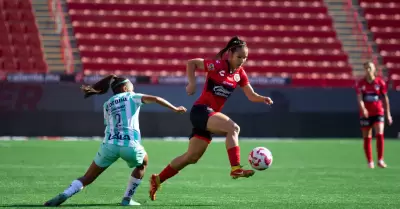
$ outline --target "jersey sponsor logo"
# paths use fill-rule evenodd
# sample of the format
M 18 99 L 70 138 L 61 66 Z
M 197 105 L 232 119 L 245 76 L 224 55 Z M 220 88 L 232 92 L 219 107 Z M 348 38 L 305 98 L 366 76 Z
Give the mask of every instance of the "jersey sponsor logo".
M 228 85 L 224 85 L 222 80 L 221 84 L 220 82 L 217 82 L 209 78 L 207 81 L 207 91 L 212 93 L 213 95 L 222 97 L 227 98 L 228 98 L 235 89 L 233 86 Z
M 367 102 L 375 102 L 379 100 L 379 96 L 376 94 L 366 94 L 363 96 L 363 100 Z
M 225 71 L 221 70 L 222 71 L 219 71 L 220 76 L 224 77 L 225 75 Z
M 213 71 L 215 68 L 214 64 L 213 63 L 209 63 L 207 66 L 207 67 L 209 71 Z
M 126 105 L 125 107 L 125 105 L 122 105 L 118 107 L 113 107 L 111 108 L 111 112 L 120 111 L 125 110 Z M 110 110 L 109 107 L 106 107 L 106 111 L 108 112 Z
M 240 75 L 239 74 L 235 74 L 234 76 L 234 80 L 237 82 L 238 82 L 242 79 L 240 79 Z
M 123 134 L 119 132 L 115 132 L 114 134 L 109 134 L 108 140 L 115 140 L 113 139 L 122 140 L 131 140 L 130 136 L 128 135 Z
M 223 81 L 223 84 L 230 85 L 228 86 L 233 86 L 235 84 L 225 81 Z
M 232 92 L 231 92 L 223 87 L 224 86 L 214 86 L 213 91 L 214 94 L 218 96 L 221 96 L 227 98 L 231 95 Z
M 114 100 L 107 104 L 106 110 L 109 111 L 107 110 L 116 104 L 120 104 L 119 103 L 125 102 L 127 101 L 127 97 L 124 97 Z

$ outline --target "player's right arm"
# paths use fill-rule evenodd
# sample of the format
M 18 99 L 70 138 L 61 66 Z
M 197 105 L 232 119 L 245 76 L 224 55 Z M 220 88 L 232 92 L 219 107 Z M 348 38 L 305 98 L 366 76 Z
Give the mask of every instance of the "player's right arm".
M 361 91 L 360 90 L 361 88 L 358 84 L 356 87 L 357 95 L 358 105 L 363 115 L 363 117 L 368 118 L 368 112 L 366 108 L 365 107 L 365 106 L 362 95 Z
M 186 88 L 187 94 L 189 95 L 193 95 L 195 92 L 196 85 L 195 72 L 196 69 L 205 70 L 204 59 L 200 58 L 194 58 L 196 59 L 191 59 L 187 61 L 186 71 L 188 80 L 188 84 Z
M 147 104 L 152 103 L 156 103 L 160 105 L 168 108 L 177 113 L 184 113 L 187 111 L 185 107 L 181 106 L 177 107 L 173 105 L 169 102 L 163 98 L 157 96 L 147 95 L 143 95 L 142 98 L 142 102 Z
M 366 108 L 365 107 L 364 100 L 363 102 L 362 96 L 361 94 L 357 94 L 357 98 L 359 107 L 363 114 L 363 117 L 368 118 L 368 112 Z

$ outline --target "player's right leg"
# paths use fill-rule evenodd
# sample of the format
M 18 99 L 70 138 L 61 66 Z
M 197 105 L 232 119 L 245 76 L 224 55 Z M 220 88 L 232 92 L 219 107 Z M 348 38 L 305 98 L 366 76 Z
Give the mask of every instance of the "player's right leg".
M 60 205 L 75 194 L 79 192 L 86 186 L 90 184 L 105 170 L 120 157 L 118 155 L 110 146 L 106 144 L 102 144 L 94 160 L 84 175 L 76 180 L 72 181 L 71 185 L 60 194 L 44 203 L 44 206 L 58 206 Z
M 207 125 L 207 130 L 213 133 L 222 134 L 226 135 L 226 147 L 228 154 L 229 159 L 231 166 L 231 172 L 230 174 L 233 179 L 236 179 L 240 177 L 249 177 L 255 174 L 253 170 L 247 170 L 243 169 L 240 163 L 240 150 L 238 136 L 239 136 L 240 128 L 236 123 L 223 113 L 218 112 L 218 113 L 213 114 L 209 117 Z
M 179 171 L 185 167 L 190 164 L 195 164 L 202 156 L 206 150 L 210 141 L 203 137 L 195 135 L 190 138 L 188 150 L 182 155 L 172 160 L 170 164 L 161 171 L 160 174 L 153 174 L 150 179 L 150 188 L 149 193 L 150 199 L 154 201 L 156 198 L 156 193 L 160 187 L 163 182 L 172 177 L 176 175 Z
M 207 128 L 207 122 L 211 114 L 213 114 L 213 110 L 205 105 L 194 105 L 190 112 L 190 119 L 193 126 L 192 135 L 191 135 L 188 149 L 185 153 L 180 156 L 176 158 L 158 174 L 153 174 L 150 179 L 150 186 L 149 195 L 151 200 L 155 200 L 157 191 L 162 183 L 168 179 L 174 176 L 182 169 L 188 165 L 196 163 L 199 160 L 206 150 L 211 140 L 211 136 L 210 132 L 206 130 Z
M 365 156 L 367 160 L 368 166 L 370 168 L 374 168 L 374 164 L 372 154 L 372 147 L 371 143 L 372 139 L 372 125 L 370 122 L 369 118 L 361 118 L 360 121 L 361 128 L 362 132 L 363 140 L 363 145 Z

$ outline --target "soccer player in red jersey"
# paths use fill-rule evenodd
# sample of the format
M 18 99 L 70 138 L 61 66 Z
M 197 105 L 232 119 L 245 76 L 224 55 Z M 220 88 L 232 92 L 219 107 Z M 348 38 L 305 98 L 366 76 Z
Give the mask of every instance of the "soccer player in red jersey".
M 187 62 L 187 71 L 188 83 L 186 90 L 188 95 L 194 95 L 196 86 L 195 75 L 195 70 L 203 70 L 207 72 L 207 78 L 202 93 L 191 109 L 190 118 L 193 127 L 188 149 L 184 154 L 176 158 L 158 174 L 152 174 L 150 181 L 150 199 L 155 200 L 156 192 L 162 183 L 175 175 L 187 165 L 196 163 L 203 155 L 212 139 L 211 133 L 220 134 L 226 136 L 226 147 L 231 167 L 230 176 L 234 179 L 241 177 L 249 177 L 254 174 L 254 170 L 247 170 L 243 169 L 240 163 L 240 149 L 238 139 L 240 128 L 234 121 L 224 114 L 220 112 L 226 101 L 233 92 L 237 86 L 240 86 L 249 100 L 253 102 L 263 102 L 270 105 L 274 102 L 269 97 L 265 97 L 255 93 L 242 66 L 247 59 L 248 55 L 248 48 L 245 42 L 241 40 L 237 37 L 233 37 L 228 43 L 225 48 L 218 53 L 216 60 L 192 59 Z M 223 55 L 228 52 L 228 60 L 222 59 Z
M 385 115 L 389 126 L 393 122 L 390 111 L 389 99 L 387 93 L 387 87 L 385 82 L 382 78 L 375 75 L 376 70 L 375 65 L 371 62 L 364 63 L 364 68 L 366 72 L 366 76 L 358 82 L 356 90 L 357 90 L 357 95 L 360 112 L 360 122 L 362 130 L 362 134 L 364 139 L 364 149 L 369 168 L 374 168 L 371 143 L 372 139 L 372 127 L 374 128 L 376 136 L 376 142 L 378 158 L 378 166 L 385 169 L 387 166 L 384 161 L 383 155 L 384 153 L 384 127 Z

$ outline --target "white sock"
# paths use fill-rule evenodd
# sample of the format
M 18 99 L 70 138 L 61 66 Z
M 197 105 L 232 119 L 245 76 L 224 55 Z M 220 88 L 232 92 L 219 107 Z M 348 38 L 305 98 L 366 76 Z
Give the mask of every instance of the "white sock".
M 379 160 L 379 163 L 383 164 L 384 162 L 384 160 Z
M 132 198 L 132 197 L 136 191 L 136 190 L 140 184 L 142 180 L 141 179 L 137 179 L 131 176 L 129 179 L 126 191 L 125 192 L 124 197 L 127 197 Z
M 69 187 L 69 188 L 66 189 L 63 193 L 67 195 L 69 197 L 70 197 L 77 193 L 83 189 L 83 185 L 81 181 L 77 180 L 74 180 Z

